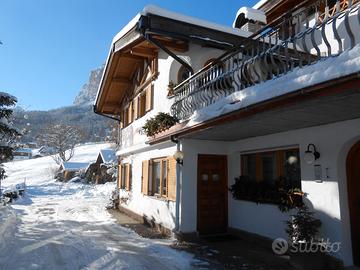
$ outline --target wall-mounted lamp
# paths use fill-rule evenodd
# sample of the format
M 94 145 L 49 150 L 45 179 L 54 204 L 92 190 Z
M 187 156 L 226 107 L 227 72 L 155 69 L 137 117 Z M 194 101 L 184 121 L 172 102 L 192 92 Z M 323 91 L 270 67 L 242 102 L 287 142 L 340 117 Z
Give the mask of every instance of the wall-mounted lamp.
M 316 151 L 316 149 L 315 145 L 311 143 L 307 146 L 307 150 L 305 152 L 304 159 L 307 164 L 313 164 L 315 161 L 316 160 L 320 158 L 320 153 Z M 312 147 L 312 150 L 309 149 Z
M 181 165 L 183 165 L 183 163 L 184 153 L 182 151 L 178 150 L 177 150 L 173 156 L 177 163 Z

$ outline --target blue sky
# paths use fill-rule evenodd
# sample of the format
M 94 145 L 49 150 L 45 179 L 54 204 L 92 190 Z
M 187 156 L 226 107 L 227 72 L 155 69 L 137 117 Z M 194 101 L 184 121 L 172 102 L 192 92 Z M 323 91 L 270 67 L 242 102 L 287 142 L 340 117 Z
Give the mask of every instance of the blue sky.
M 228 0 L 224 1 L 194 0 L 173 1 L 159 0 L 150 1 L 142 0 L 134 0 L 130 1 L 116 0 L 0 0 L 0 39 L 3 43 L 0 47 L 0 91 L 9 92 L 17 97 L 22 107 L 31 110 L 45 110 L 70 105 L 81 87 L 87 80 L 91 70 L 101 65 L 105 61 L 112 37 L 147 4 L 154 4 L 167 9 L 203 19 L 227 25 L 231 24 L 238 9 L 242 6 L 252 6 L 256 1 L 242 1 Z

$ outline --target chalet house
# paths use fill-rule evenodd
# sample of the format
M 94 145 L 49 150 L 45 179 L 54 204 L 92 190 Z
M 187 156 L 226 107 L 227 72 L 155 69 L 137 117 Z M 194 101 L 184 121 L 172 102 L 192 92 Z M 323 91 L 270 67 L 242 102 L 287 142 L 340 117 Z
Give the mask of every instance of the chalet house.
M 360 48 L 360 16 L 359 1 L 340 1 L 262 0 L 252 8 L 239 8 L 232 27 L 222 26 L 167 11 L 153 6 L 147 7 L 116 35 L 111 45 L 106 65 L 94 106 L 95 112 L 120 122 L 120 144 L 117 153 L 119 165 L 118 186 L 122 199 L 121 209 L 139 218 L 151 219 L 160 226 L 181 235 L 248 232 L 271 238 L 286 237 L 284 223 L 292 212 L 281 212 L 278 206 L 279 200 L 275 195 L 258 198 L 245 187 L 231 193 L 228 188 L 235 188 L 234 184 L 261 185 L 265 193 L 274 186 L 289 190 L 296 188 L 306 193 L 303 201 L 322 222 L 320 236 L 332 242 L 341 242 L 340 250 L 331 254 L 347 265 L 360 265 L 360 181 Z M 143 126 L 160 112 L 169 113 L 179 119 L 179 123 L 148 138 L 142 131 Z
M 87 168 L 85 174 L 85 179 L 89 182 L 97 184 L 102 184 L 111 181 L 113 181 L 112 174 L 111 176 L 108 172 L 109 168 L 114 164 L 117 164 L 117 159 L 115 150 L 109 149 L 104 149 L 100 150 L 96 160 L 96 162 L 90 164 Z

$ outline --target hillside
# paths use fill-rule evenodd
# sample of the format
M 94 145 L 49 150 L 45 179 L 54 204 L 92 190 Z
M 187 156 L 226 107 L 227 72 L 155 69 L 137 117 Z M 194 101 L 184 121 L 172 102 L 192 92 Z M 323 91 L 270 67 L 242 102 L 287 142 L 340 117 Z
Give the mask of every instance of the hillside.
M 74 100 L 73 105 L 47 111 L 25 111 L 18 108 L 14 112 L 14 117 L 13 122 L 16 127 L 21 130 L 26 130 L 26 134 L 22 138 L 22 142 L 34 141 L 44 127 L 52 123 L 60 123 L 79 126 L 84 132 L 83 142 L 94 141 L 92 142 L 102 141 L 110 134 L 114 121 L 98 115 L 93 112 L 92 104 L 95 98 L 102 74 L 103 70 L 103 66 L 91 71 L 87 82 L 83 86 Z

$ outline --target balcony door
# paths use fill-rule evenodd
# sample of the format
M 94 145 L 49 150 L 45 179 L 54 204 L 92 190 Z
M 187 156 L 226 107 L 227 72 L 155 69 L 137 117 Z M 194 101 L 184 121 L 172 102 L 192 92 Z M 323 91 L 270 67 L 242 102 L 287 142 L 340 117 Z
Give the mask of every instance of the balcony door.
M 199 234 L 214 234 L 225 233 L 227 230 L 227 166 L 227 157 L 222 155 L 198 155 L 198 169 L 197 202 L 197 227 Z
M 347 177 L 348 197 L 349 209 L 351 225 L 351 234 L 353 257 L 353 261 L 355 266 L 360 266 L 360 211 L 360 141 L 351 148 L 351 149 L 348 155 L 347 160 Z

